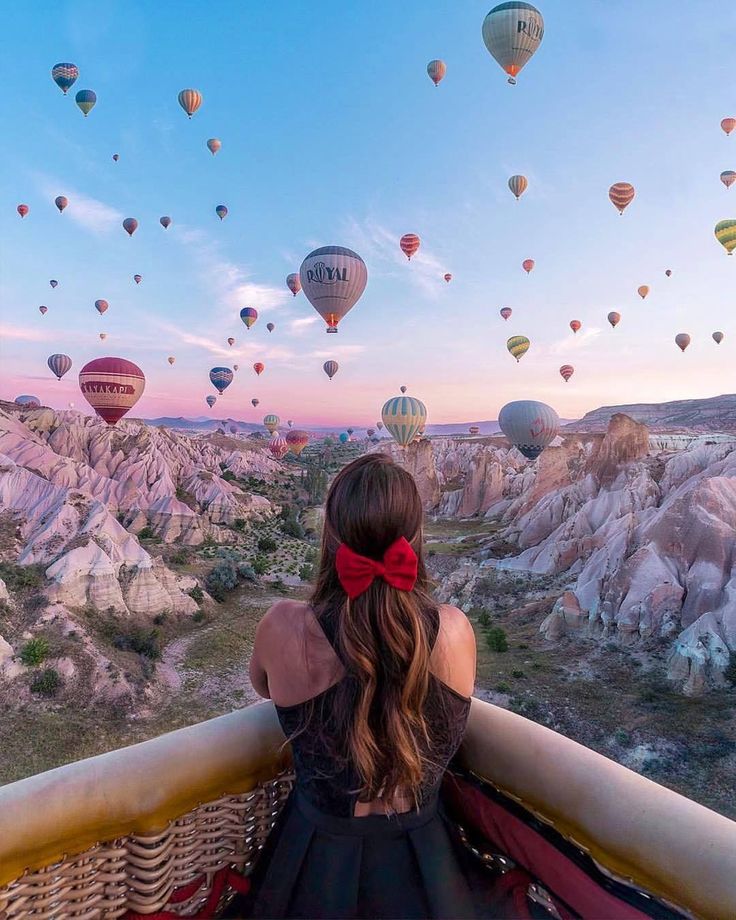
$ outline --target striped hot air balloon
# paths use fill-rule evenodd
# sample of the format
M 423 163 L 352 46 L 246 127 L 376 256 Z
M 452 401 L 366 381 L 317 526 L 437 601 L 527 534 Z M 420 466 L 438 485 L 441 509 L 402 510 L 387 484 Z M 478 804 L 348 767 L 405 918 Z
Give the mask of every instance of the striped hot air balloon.
M 573 365 L 566 364 L 561 366 L 559 370 L 560 375 L 562 376 L 565 382 L 568 382 L 574 372 Z
M 452 279 L 452 274 L 450 273 L 445 273 L 443 277 L 444 277 L 444 279 L 448 284 Z
M 94 305 L 99 314 L 104 314 L 108 310 L 109 306 L 108 302 L 104 299 L 96 300 Z
M 716 344 L 720 344 L 724 338 L 724 333 L 720 331 L 712 332 L 712 337 Z
M 257 362 L 253 364 L 253 368 L 256 374 L 259 376 L 262 374 L 265 369 L 265 365 L 261 362 Z
M 616 328 L 614 327 L 621 321 L 621 315 L 617 312 L 613 311 L 608 314 L 607 318 L 612 327 Z
M 327 360 L 323 365 L 323 369 L 326 375 L 331 379 L 332 379 L 339 369 L 338 362 L 333 360 Z
M 680 333 L 675 336 L 675 344 L 684 352 L 691 342 L 691 338 L 689 334 L 685 333 Z
M 232 381 L 234 376 L 233 371 L 228 367 L 217 366 L 212 368 L 209 373 L 210 381 L 221 395 Z
M 298 429 L 291 429 L 287 434 L 285 439 L 289 449 L 297 458 L 309 443 L 309 435 L 307 431 Z
M 268 448 L 271 453 L 277 460 L 281 460 L 289 450 L 289 446 L 286 440 L 278 434 L 275 434 L 269 441 Z
M 728 135 L 736 128 L 736 118 L 732 117 L 727 117 L 722 120 L 720 124 L 723 131 Z
M 137 402 L 145 390 L 145 376 L 139 367 L 129 360 L 117 357 L 103 357 L 88 362 L 79 372 L 79 383 L 82 394 L 98 415 L 109 425 L 115 425 Z
M 578 320 L 572 320 L 569 324 L 572 331 L 575 333 L 581 329 L 582 323 Z
M 172 221 L 170 216 L 162 216 L 159 221 L 162 227 L 166 229 L 171 225 Z
M 242 321 L 246 326 L 248 330 L 254 325 L 258 318 L 258 313 L 256 309 L 251 307 L 246 307 L 240 310 L 240 317 Z
M 736 219 L 728 219 L 717 222 L 715 229 L 715 235 L 717 240 L 726 250 L 729 255 L 733 254 L 734 249 L 736 249 Z
M 220 140 L 216 138 L 209 138 L 206 143 L 208 148 L 211 152 L 213 156 L 217 154 L 221 148 L 222 145 Z
M 383 423 L 390 434 L 401 447 L 406 447 L 425 426 L 427 417 L 427 411 L 423 402 L 413 397 L 402 395 L 390 399 L 384 404 L 381 414 Z
M 730 187 L 736 180 L 736 171 L 730 170 L 724 170 L 720 175 L 720 179 L 726 188 L 730 188 Z
M 528 275 L 534 268 L 536 262 L 532 259 L 525 259 L 522 263 L 522 267 Z
M 200 92 L 195 89 L 185 89 L 179 92 L 178 97 L 179 104 L 184 110 L 190 119 L 194 113 L 198 110 L 202 103 L 203 98 Z
M 23 218 L 28 214 L 30 209 L 28 205 L 22 203 L 18 205 L 16 209 L 21 218 Z
M 498 422 L 504 435 L 527 459 L 535 460 L 554 439 L 559 429 L 559 416 L 549 405 L 533 400 L 521 400 L 508 403 L 499 411 Z
M 213 395 L 208 395 L 205 399 L 205 400 L 210 409 L 211 408 L 212 408 L 215 404 L 218 398 Z
M 96 103 L 97 99 L 95 92 L 91 90 L 81 90 L 76 93 L 75 102 L 86 118 Z
M 505 307 L 500 309 L 500 314 L 503 319 L 507 321 L 511 316 L 513 312 L 511 308 Z
M 518 363 L 523 355 L 527 352 L 530 346 L 530 341 L 527 337 L 517 335 L 509 338 L 507 342 L 507 349 L 511 355 L 515 358 Z
M 295 298 L 301 289 L 301 283 L 299 273 L 291 273 L 287 275 L 286 282 L 288 288 L 292 293 Z
M 508 183 L 509 188 L 514 196 L 518 200 L 528 187 L 528 181 L 524 175 L 515 175 L 509 178 Z
M 313 251 L 304 259 L 299 272 L 301 285 L 308 300 L 327 323 L 327 332 L 337 333 L 338 324 L 361 297 L 367 283 L 367 269 L 361 257 L 350 249 L 339 246 L 326 246 Z
M 624 182 L 619 182 L 612 185 L 609 190 L 609 198 L 622 216 L 625 209 L 631 202 L 635 196 L 635 189 L 630 183 Z
M 123 227 L 131 238 L 138 226 L 138 221 L 134 218 L 126 218 L 122 223 Z
M 273 434 L 279 426 L 280 422 L 280 418 L 274 414 L 268 414 L 264 416 L 263 423 L 264 427 L 266 427 L 269 433 Z
M 42 306 L 39 306 L 39 312 L 43 315 L 45 315 L 48 311 L 48 307 L 44 305 L 40 305 Z
M 639 295 L 642 299 L 646 298 L 650 290 L 649 285 L 642 285 L 638 287 L 637 291 Z
M 446 65 L 442 60 L 436 59 L 431 61 L 427 65 L 427 71 L 428 75 L 436 87 L 446 75 Z
M 52 78 L 65 95 L 77 79 L 79 75 L 78 67 L 72 63 L 58 63 L 52 68 L 51 73 Z
M 55 199 L 55 204 L 60 213 L 68 206 L 68 199 L 64 196 L 57 196 Z
M 407 233 L 402 236 L 400 240 L 400 247 L 409 260 L 417 252 L 420 247 L 421 241 L 418 235 L 411 233 Z
M 544 36 L 544 23 L 542 15 L 534 6 L 522 0 L 511 0 L 511 2 L 503 2 L 496 6 L 486 15 L 482 27 L 482 37 L 487 49 L 508 76 L 508 83 L 514 85 L 518 74 L 537 50 Z
M 33 409 L 40 408 L 41 404 L 40 399 L 36 396 L 24 394 L 16 397 L 14 401 L 15 404 L 26 409 Z
M 215 211 L 217 215 L 221 221 L 228 215 L 228 209 L 224 204 L 220 204 L 216 206 Z
M 52 354 L 47 360 L 48 367 L 57 378 L 59 381 L 69 371 L 72 366 L 72 360 L 68 355 L 56 353 L 58 354 Z

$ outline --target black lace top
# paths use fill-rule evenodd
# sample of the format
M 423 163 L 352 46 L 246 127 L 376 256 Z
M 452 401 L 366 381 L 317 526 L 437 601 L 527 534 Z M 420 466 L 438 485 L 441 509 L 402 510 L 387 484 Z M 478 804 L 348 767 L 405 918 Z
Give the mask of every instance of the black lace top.
M 332 707 L 337 692 L 353 692 L 353 680 L 348 673 L 338 682 L 311 699 L 291 706 L 276 706 L 279 721 L 287 737 L 302 728 L 308 719 L 308 726 L 293 739 L 292 746 L 297 786 L 317 808 L 334 816 L 352 817 L 361 780 L 351 763 L 338 763 L 326 744 L 344 735 L 344 726 L 336 724 Z M 420 791 L 420 805 L 424 804 L 437 792 L 447 766 L 462 741 L 470 708 L 470 699 L 461 695 L 431 673 L 424 712 L 432 744 L 425 753 L 431 762 Z M 335 615 L 325 614 L 318 620 L 328 640 L 338 655 Z M 427 611 L 430 646 L 434 646 L 439 630 L 439 610 Z

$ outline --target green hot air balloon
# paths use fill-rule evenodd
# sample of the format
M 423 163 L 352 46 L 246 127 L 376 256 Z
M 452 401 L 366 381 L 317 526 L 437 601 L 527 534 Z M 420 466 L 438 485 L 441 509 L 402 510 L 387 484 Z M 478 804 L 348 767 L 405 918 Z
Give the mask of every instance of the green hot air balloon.
M 727 219 L 719 221 L 716 225 L 714 232 L 717 240 L 726 250 L 731 256 L 736 248 L 736 219 Z
M 413 397 L 402 395 L 391 398 L 384 404 L 381 414 L 383 424 L 394 439 L 401 447 L 405 447 L 412 442 L 421 429 L 423 430 L 426 424 L 427 411 L 423 402 Z
M 526 336 L 511 336 L 507 341 L 507 349 L 512 356 L 519 362 L 521 358 L 528 350 L 530 346 L 530 341 Z
M 86 117 L 95 105 L 97 100 L 96 94 L 91 90 L 81 90 L 76 93 L 75 100 L 77 105 L 84 115 Z

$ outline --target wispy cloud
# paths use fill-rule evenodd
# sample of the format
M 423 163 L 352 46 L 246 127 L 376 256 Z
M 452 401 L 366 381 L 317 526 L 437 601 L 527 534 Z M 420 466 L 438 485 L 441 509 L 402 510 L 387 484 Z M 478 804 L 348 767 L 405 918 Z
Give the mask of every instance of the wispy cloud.
M 125 215 L 114 207 L 104 202 L 86 195 L 62 182 L 44 174 L 37 174 L 36 178 L 43 194 L 50 198 L 54 198 L 62 193 L 69 199 L 69 204 L 64 213 L 66 217 L 94 234 L 106 234 L 119 229 Z
M 551 356 L 565 355 L 573 351 L 580 351 L 584 349 L 600 336 L 603 330 L 598 327 L 587 327 L 575 334 L 571 331 L 569 335 L 540 348 L 538 352 Z
M 6 324 L 0 325 L 0 338 L 28 341 L 45 341 L 49 340 L 48 334 L 41 330 L 36 330 L 24 328 Z
M 343 345 L 337 345 L 329 351 L 322 350 L 318 350 L 311 352 L 311 356 L 317 358 L 345 358 L 366 352 L 365 346 L 357 344 L 347 344 Z
M 288 325 L 289 332 L 293 335 L 302 335 L 309 331 L 311 327 L 320 321 L 320 317 L 316 316 L 313 316 L 302 317 L 291 320 Z

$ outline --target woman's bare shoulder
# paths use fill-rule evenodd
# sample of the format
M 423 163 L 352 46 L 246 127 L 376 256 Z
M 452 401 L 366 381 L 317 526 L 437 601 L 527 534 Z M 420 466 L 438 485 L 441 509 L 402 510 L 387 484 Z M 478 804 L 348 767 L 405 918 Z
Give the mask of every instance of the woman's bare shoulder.
M 474 688 L 476 665 L 476 646 L 474 630 L 466 615 L 459 608 L 449 605 L 439 605 L 440 626 L 431 661 L 432 671 L 444 682 L 463 696 L 471 696 Z
M 455 606 L 443 604 L 439 605 L 440 621 L 440 626 L 441 630 L 450 641 L 457 641 L 462 640 L 475 642 L 475 636 L 472 625 L 464 612 Z

